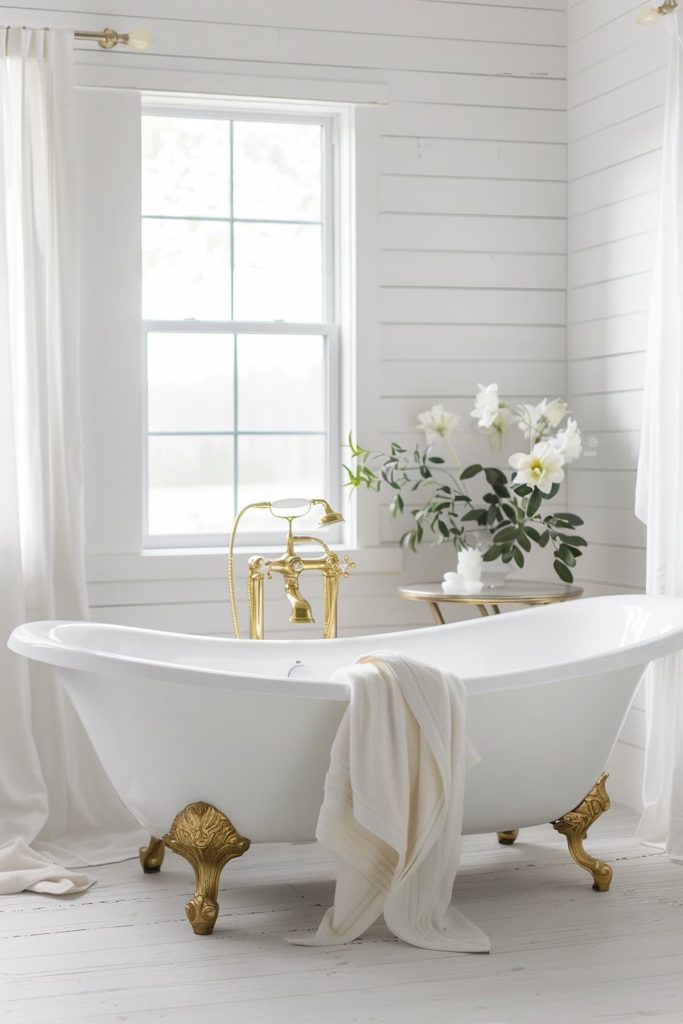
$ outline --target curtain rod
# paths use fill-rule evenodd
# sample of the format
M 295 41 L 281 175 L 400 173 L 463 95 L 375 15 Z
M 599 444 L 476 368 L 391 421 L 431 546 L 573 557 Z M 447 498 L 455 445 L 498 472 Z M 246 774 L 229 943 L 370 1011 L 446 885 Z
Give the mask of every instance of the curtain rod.
M 148 49 L 154 40 L 152 35 L 145 29 L 137 29 L 127 33 L 119 33 L 109 27 L 101 31 L 92 31 L 78 30 L 73 33 L 76 39 L 97 41 L 100 47 L 106 49 L 112 49 L 119 44 L 127 45 L 134 49 L 141 51 Z

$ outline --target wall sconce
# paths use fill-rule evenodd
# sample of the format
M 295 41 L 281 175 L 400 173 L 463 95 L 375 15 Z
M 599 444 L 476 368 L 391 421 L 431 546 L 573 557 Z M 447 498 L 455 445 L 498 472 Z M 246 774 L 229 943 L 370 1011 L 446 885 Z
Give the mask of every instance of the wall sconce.
M 660 16 L 671 13 L 678 7 L 678 0 L 666 0 L 658 6 L 642 8 L 639 13 L 636 20 L 638 24 L 644 25 L 649 24 L 657 20 Z

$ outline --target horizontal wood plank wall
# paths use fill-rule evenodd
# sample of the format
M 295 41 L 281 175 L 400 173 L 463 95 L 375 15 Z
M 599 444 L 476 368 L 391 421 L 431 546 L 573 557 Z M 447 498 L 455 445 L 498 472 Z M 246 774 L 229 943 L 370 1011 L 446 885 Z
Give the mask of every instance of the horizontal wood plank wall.
M 658 189 L 664 92 L 665 26 L 662 20 L 646 28 L 634 21 L 640 5 L 630 0 L 569 0 L 567 17 L 568 103 L 568 228 L 567 351 L 568 387 L 572 407 L 587 437 L 587 455 L 569 475 L 569 506 L 584 516 L 590 549 L 581 564 L 583 583 L 588 593 L 642 591 L 645 580 L 645 530 L 633 512 L 649 297 L 659 196 Z M 620 797 L 635 806 L 639 806 L 645 726 L 643 707 L 640 697 L 627 721 L 611 765 Z
M 564 0 L 494 0 L 490 3 L 431 0 L 352 0 L 337 4 L 309 0 L 196 0 L 190 7 L 182 0 L 107 0 L 53 0 L 37 7 L 22 3 L 2 9 L 5 23 L 89 29 L 147 27 L 156 39 L 150 52 L 102 51 L 90 44 L 76 43 L 77 72 L 82 82 L 97 74 L 105 84 L 126 86 L 126 75 L 145 71 L 152 89 L 156 79 L 200 75 L 248 76 L 274 91 L 295 80 L 319 83 L 321 99 L 328 83 L 376 83 L 387 88 L 390 101 L 383 112 L 377 161 L 378 249 L 381 373 L 376 383 L 378 441 L 411 433 L 417 413 L 436 400 L 456 408 L 467 426 L 470 398 L 478 382 L 498 381 L 504 395 L 533 400 L 565 389 L 566 131 Z M 191 556 L 144 560 L 130 577 L 128 551 L 98 549 L 90 557 L 92 614 L 100 620 L 198 632 L 229 633 L 223 558 L 199 562 Z M 396 534 L 383 503 L 377 502 L 378 534 L 387 545 L 385 558 L 360 553 L 355 577 L 342 585 L 341 620 L 345 633 L 428 625 L 427 609 L 397 598 L 397 583 L 437 575 L 452 561 L 441 550 L 401 561 L 391 539 Z M 277 635 L 288 635 L 284 602 L 272 583 L 267 616 Z M 463 447 L 474 455 L 477 445 L 463 435 Z

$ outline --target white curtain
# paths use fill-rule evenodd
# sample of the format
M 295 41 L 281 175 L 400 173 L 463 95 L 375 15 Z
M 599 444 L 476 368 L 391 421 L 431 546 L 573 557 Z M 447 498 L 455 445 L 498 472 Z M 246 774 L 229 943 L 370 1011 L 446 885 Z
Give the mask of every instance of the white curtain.
M 636 513 L 647 525 L 647 593 L 683 597 L 683 131 L 683 57 L 678 12 L 665 16 L 669 40 L 669 55 L 658 246 L 652 292 L 645 384 L 645 403 L 636 495 Z M 644 811 L 639 826 L 640 839 L 665 848 L 673 859 L 683 861 L 683 654 L 678 654 L 652 664 L 646 677 L 646 708 L 647 738 L 643 789 Z
M 66 32 L 0 28 L 0 847 L 18 838 L 67 865 L 96 863 L 132 855 L 140 834 L 112 788 L 72 708 L 48 670 L 33 667 L 6 649 L 6 638 L 14 626 L 30 619 L 87 618 L 84 554 L 83 484 L 78 377 L 78 274 L 72 122 L 71 57 L 74 37 Z

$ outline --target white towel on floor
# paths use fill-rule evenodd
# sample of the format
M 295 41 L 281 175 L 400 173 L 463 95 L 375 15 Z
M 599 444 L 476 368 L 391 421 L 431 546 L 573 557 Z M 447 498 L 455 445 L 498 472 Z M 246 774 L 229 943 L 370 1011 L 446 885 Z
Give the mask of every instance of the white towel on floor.
M 459 952 L 490 952 L 489 938 L 452 905 L 452 890 L 460 855 L 465 770 L 480 760 L 465 735 L 466 694 L 462 682 L 452 674 L 392 653 L 379 652 L 333 674 L 333 680 L 349 682 L 352 696 L 334 741 L 316 835 L 320 842 L 340 858 L 333 906 L 326 912 L 315 936 L 291 939 L 299 945 L 341 944 L 357 938 L 383 913 L 387 925 L 396 936 L 418 947 Z
M 0 848 L 0 895 L 6 895 L 27 890 L 56 895 L 62 895 L 84 891 L 92 885 L 93 881 L 83 874 L 54 864 L 47 858 L 33 850 L 22 840 L 17 840 Z

